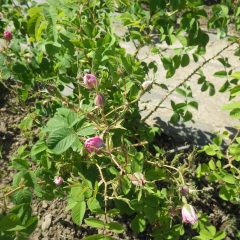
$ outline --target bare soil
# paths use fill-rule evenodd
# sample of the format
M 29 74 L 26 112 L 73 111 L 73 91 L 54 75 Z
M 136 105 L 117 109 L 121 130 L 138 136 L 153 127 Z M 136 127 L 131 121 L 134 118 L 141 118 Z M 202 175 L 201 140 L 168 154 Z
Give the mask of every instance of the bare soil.
M 29 106 L 20 103 L 16 97 L 12 92 L 1 86 L 0 89 L 0 150 L 0 196 L 3 188 L 10 186 L 15 172 L 11 167 L 11 157 L 19 147 L 27 143 L 27 141 L 18 128 L 18 125 L 24 117 L 29 112 Z M 37 228 L 29 239 L 32 240 L 74 240 L 81 239 L 85 236 L 97 233 L 95 229 L 90 228 L 85 225 L 79 226 L 72 223 L 71 217 L 70 213 L 65 211 L 66 205 L 66 200 L 62 199 L 57 199 L 53 201 L 42 201 L 34 198 L 33 205 L 33 213 L 38 216 L 39 221 Z M 225 202 L 218 197 L 218 189 L 213 185 L 214 190 L 200 193 L 197 198 L 192 200 L 197 210 L 207 214 L 210 219 L 212 224 L 218 229 L 226 230 L 228 234 L 227 240 L 237 240 L 236 235 L 237 229 L 240 229 L 240 206 Z M 137 236 L 132 233 L 129 227 L 130 218 L 126 216 L 121 219 L 127 232 L 122 235 L 116 236 L 117 239 L 135 240 L 133 239 L 145 240 L 150 239 L 149 234 L 150 227 L 144 233 Z M 169 159 L 173 157 L 178 148 L 182 143 L 175 143 L 172 138 L 163 135 L 154 142 L 167 151 L 170 149 L 175 149 L 172 153 L 170 150 Z M 199 180 L 189 176 L 188 182 L 197 186 L 199 190 L 205 186 L 206 180 L 204 179 Z M 186 231 L 188 236 L 185 235 L 182 240 L 190 239 L 194 236 L 194 232 L 186 226 Z M 183 155 L 183 159 L 188 157 L 191 148 L 184 151 L 181 151 Z M 199 161 L 204 161 L 204 159 L 199 159 Z

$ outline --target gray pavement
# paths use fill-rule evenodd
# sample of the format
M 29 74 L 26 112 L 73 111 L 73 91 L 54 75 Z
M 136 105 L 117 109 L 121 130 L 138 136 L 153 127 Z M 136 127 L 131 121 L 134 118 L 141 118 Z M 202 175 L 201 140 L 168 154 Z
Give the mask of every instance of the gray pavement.
M 201 86 L 196 82 L 199 76 L 195 75 L 192 77 L 188 83 L 192 90 L 194 99 L 199 103 L 198 110 L 190 109 L 193 114 L 193 122 L 180 123 L 176 126 L 169 123 L 172 113 L 170 102 L 172 98 L 176 103 L 183 102 L 185 98 L 176 93 L 172 94 L 161 106 L 166 108 L 160 108 L 146 120 L 147 124 L 160 126 L 165 132 L 173 137 L 177 140 L 194 144 L 201 145 L 211 142 L 214 133 L 227 129 L 233 134 L 236 132 L 235 127 L 240 125 L 239 121 L 232 119 L 229 115 L 227 111 L 223 110 L 223 106 L 228 102 L 229 94 L 217 92 L 227 79 L 225 78 L 219 78 L 212 76 L 215 72 L 224 70 L 224 68 L 217 59 L 211 61 L 205 66 L 202 69 L 207 80 L 216 86 L 216 94 L 213 96 L 209 96 L 208 92 L 201 92 Z M 138 57 L 148 63 L 154 60 L 157 64 L 158 68 L 157 74 L 150 73 L 147 80 L 153 80 L 157 82 L 166 84 L 170 90 L 176 86 L 182 81 L 207 59 L 211 58 L 230 43 L 225 39 L 223 40 L 218 39 L 216 34 L 209 34 L 210 40 L 208 44 L 206 53 L 203 58 L 196 63 L 191 59 L 190 64 L 183 68 L 178 69 L 173 77 L 169 79 L 166 79 L 166 72 L 158 55 L 151 53 L 151 48 L 146 46 L 140 50 Z M 143 118 L 152 110 L 167 93 L 166 91 L 154 85 L 150 92 L 146 93 L 142 98 L 140 105 L 141 113 Z M 240 62 L 239 57 L 234 56 L 234 52 L 238 46 L 233 45 L 222 53 L 219 57 L 227 57 L 234 71 L 240 70 Z M 167 48 L 166 54 L 171 56 L 174 53 L 173 49 L 181 46 L 178 42 L 172 46 L 168 46 L 165 44 L 155 44 L 160 48 L 165 49 Z M 135 50 L 134 44 L 129 42 L 122 42 L 121 46 L 125 48 L 128 53 L 133 53 Z M 125 30 L 116 20 L 114 28 L 117 35 L 121 36 L 124 34 Z

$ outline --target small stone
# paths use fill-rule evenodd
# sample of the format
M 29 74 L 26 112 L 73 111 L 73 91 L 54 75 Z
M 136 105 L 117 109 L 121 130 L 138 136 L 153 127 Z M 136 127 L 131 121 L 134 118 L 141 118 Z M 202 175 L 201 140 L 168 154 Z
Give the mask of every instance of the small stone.
M 51 214 L 47 214 L 44 218 L 44 220 L 41 227 L 42 231 L 44 231 L 48 230 L 51 224 L 52 220 L 52 215 Z
M 42 208 L 44 208 L 44 209 L 48 208 L 48 203 L 45 201 L 43 201 L 42 204 Z
M 0 132 L 5 133 L 7 132 L 7 127 L 5 123 L 4 122 L 0 122 Z
M 69 213 L 66 218 L 66 221 L 70 222 L 71 220 L 71 215 Z

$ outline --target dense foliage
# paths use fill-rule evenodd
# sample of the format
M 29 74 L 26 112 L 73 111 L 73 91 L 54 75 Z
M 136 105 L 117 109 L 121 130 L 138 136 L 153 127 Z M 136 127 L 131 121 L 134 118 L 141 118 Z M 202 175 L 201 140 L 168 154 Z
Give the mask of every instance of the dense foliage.
M 211 144 L 182 158 L 177 156 L 170 160 L 162 149 L 153 144 L 161 129 L 147 126 L 144 122 L 152 113 L 141 120 L 138 103 L 142 95 L 152 87 L 156 80 L 149 81 L 148 73 L 157 71 L 157 65 L 154 61 L 147 63 L 137 58 L 141 48 L 147 45 L 151 46 L 152 52 L 159 55 L 166 71 L 166 77 L 171 79 L 177 69 L 186 67 L 190 61 L 197 61 L 204 56 L 209 37 L 205 30 L 201 28 L 200 20 L 206 19 L 209 29 L 216 30 L 219 37 L 227 39 L 228 25 L 234 23 L 237 32 L 240 28 L 240 6 L 230 1 L 224 1 L 211 7 L 211 14 L 207 13 L 201 0 L 151 0 L 147 1 L 109 0 L 104 1 L 88 0 L 50 0 L 42 4 L 31 1 L 20 1 L 0 0 L 0 31 L 4 39 L 0 54 L 0 82 L 7 86 L 8 81 L 13 80 L 20 100 L 24 102 L 31 98 L 35 100 L 35 110 L 28 114 L 20 125 L 22 132 L 27 134 L 29 144 L 20 147 L 12 159 L 12 167 L 18 171 L 14 177 L 11 190 L 6 189 L 2 203 L 3 212 L 0 216 L 0 239 L 27 239 L 37 225 L 37 216 L 32 216 L 31 203 L 33 196 L 43 199 L 66 198 L 68 203 L 67 211 L 71 211 L 73 223 L 80 225 L 84 222 L 91 227 L 99 229 L 99 234 L 87 237 L 84 239 L 114 239 L 117 235 L 121 238 L 127 223 L 136 234 L 144 232 L 146 239 L 225 239 L 228 233 L 223 229 L 217 229 L 210 222 L 206 214 L 193 206 L 200 193 L 216 190 L 220 199 L 234 205 L 240 204 L 240 138 L 238 134 L 223 147 L 223 141 L 231 137 L 225 132 L 216 137 Z M 167 92 L 153 111 L 156 111 L 174 91 L 185 97 L 184 102 L 171 102 L 173 114 L 170 122 L 189 121 L 193 118 L 191 109 L 199 106 L 193 98 L 188 82 L 193 74 L 199 74 L 199 85 L 202 91 L 209 91 L 209 95 L 213 95 L 216 90 L 214 85 L 206 79 L 200 68 L 211 60 L 207 59 L 174 89 L 170 89 L 162 83 L 158 85 Z M 233 72 L 227 59 L 220 56 L 227 47 L 214 56 L 223 65 L 223 70 L 214 74 L 227 79 L 219 91 L 229 93 L 229 99 L 237 99 L 239 92 L 240 72 Z M 182 47 L 177 48 L 174 55 L 169 56 L 155 43 L 156 39 L 161 43 L 171 45 L 178 41 Z M 240 103 L 235 101 L 225 106 L 233 117 L 240 119 Z M 125 27 L 126 31 L 123 37 L 116 36 L 112 22 L 117 18 Z M 133 41 L 136 48 L 134 53 L 130 54 L 120 45 L 121 41 Z M 228 46 L 240 44 L 238 37 L 231 36 Z M 66 96 L 61 92 L 67 85 L 73 90 Z M 233 239 L 239 239 L 239 231 L 235 229 Z M 11 209 L 7 207 L 9 199 L 15 204 Z M 128 222 L 123 224 L 123 216 L 127 216 Z M 196 185 L 204 178 L 205 184 Z M 240 54 L 239 47 L 235 55 Z

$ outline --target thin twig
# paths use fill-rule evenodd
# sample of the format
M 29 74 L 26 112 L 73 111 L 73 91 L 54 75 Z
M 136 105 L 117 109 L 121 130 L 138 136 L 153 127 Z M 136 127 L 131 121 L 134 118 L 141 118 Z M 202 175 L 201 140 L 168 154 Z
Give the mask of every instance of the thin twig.
M 97 168 L 98 168 L 101 179 L 102 183 L 103 181 L 104 187 L 104 213 L 105 223 L 108 223 L 107 212 L 107 198 L 108 200 L 107 192 L 107 188 L 108 184 L 105 179 L 103 175 L 101 167 L 97 164 L 96 163 Z M 104 233 L 106 229 L 104 227 Z
M 182 184 L 185 185 L 185 182 L 183 176 L 181 172 L 178 168 L 168 165 L 165 164 L 161 165 L 161 164 L 149 161 L 146 162 L 148 163 L 155 166 L 162 168 L 163 167 L 171 169 L 176 171 L 179 175 L 181 179 Z
M 159 107 L 160 109 L 160 105 L 171 95 L 175 92 L 175 90 L 183 85 L 192 78 L 192 76 L 196 74 L 199 70 L 212 60 L 216 58 L 218 56 L 224 51 L 234 44 L 234 42 L 227 45 L 227 46 L 222 49 L 216 54 L 212 57 L 203 62 L 199 67 L 198 67 L 189 75 L 181 82 L 170 91 L 169 92 L 169 93 L 165 95 L 155 107 L 155 108 L 146 115 L 142 120 L 142 121 L 146 121 Z

